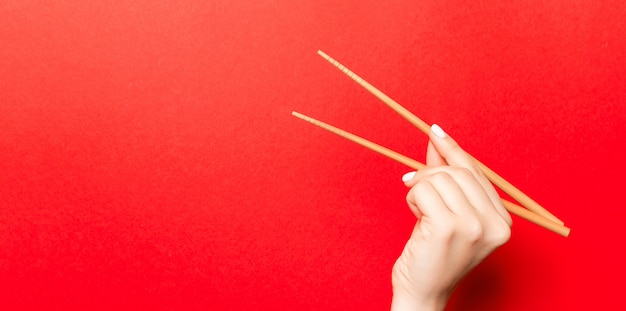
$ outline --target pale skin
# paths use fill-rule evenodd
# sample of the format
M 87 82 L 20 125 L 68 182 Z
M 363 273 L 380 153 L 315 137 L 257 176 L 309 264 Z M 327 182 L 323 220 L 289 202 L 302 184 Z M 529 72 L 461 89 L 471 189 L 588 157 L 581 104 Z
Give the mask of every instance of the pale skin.
M 391 311 L 408 310 L 444 310 L 451 294 L 462 278 L 492 252 L 509 240 L 512 220 L 492 185 L 466 152 L 448 135 L 437 125 L 432 125 L 426 159 L 427 167 L 419 171 L 406 174 L 403 178 L 405 185 L 410 188 L 407 197 L 408 206 L 418 219 L 410 238 L 392 270 L 393 297 L 391 307 Z

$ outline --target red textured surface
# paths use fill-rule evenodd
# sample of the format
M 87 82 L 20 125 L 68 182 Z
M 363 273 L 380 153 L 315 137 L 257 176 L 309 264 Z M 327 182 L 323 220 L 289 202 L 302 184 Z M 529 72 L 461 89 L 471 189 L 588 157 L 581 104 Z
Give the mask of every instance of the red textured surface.
M 100 1 L 0 1 L 0 303 L 2 310 L 137 310 L 385 310 L 391 301 L 390 271 L 415 221 L 403 202 L 406 190 L 400 181 L 405 167 L 289 116 L 292 109 L 317 117 L 423 161 L 427 138 L 319 57 L 315 51 L 324 50 L 431 124 L 437 122 L 476 156 L 565 221 L 574 230 L 567 240 L 515 217 L 512 239 L 462 282 L 450 304 L 449 310 L 617 310 L 626 308 L 622 285 L 625 275 L 623 245 L 626 106 L 626 8 L 623 1 L 419 1 Z

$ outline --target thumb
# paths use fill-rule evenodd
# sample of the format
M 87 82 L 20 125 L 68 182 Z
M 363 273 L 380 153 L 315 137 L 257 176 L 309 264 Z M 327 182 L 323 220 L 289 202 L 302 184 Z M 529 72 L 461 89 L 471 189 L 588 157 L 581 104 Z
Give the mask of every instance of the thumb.
M 437 150 L 432 142 L 433 141 L 429 141 L 427 146 L 426 161 L 426 165 L 429 166 L 443 166 L 448 164 L 441 154 Z

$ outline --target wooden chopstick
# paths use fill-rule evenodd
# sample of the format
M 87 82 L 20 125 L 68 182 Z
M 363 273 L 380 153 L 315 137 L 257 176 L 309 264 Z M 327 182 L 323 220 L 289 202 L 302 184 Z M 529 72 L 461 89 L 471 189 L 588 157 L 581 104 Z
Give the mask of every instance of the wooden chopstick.
M 426 166 L 419 162 L 401 154 L 351 133 L 323 122 L 307 116 L 297 112 L 293 111 L 292 115 L 329 131 L 374 151 L 392 159 L 407 166 L 418 170 L 423 168 Z
M 424 168 L 425 164 L 419 162 L 408 157 L 356 135 L 326 123 L 307 116 L 297 112 L 293 111 L 292 115 L 347 139 L 385 156 L 414 169 L 418 170 Z M 567 238 L 571 230 L 562 224 L 555 223 L 529 210 L 517 205 L 512 202 L 502 199 L 504 206 L 509 212 Z
M 399 114 L 427 135 L 429 135 L 430 130 L 430 126 L 425 122 L 385 94 L 343 65 L 319 49 L 318 54 L 359 84 L 360 85 L 382 101 Z M 518 202 L 530 210 L 556 223 L 563 225 L 565 223 L 559 219 L 517 188 L 472 156 L 477 165 L 481 168 L 489 180 Z

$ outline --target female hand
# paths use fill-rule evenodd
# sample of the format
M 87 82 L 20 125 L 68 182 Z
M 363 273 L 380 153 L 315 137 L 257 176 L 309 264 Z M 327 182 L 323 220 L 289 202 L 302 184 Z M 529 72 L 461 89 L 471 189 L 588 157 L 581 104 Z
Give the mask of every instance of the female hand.
M 419 171 L 406 174 L 402 179 L 410 189 L 407 196 L 408 206 L 418 219 L 410 238 L 392 270 L 393 299 L 392 310 L 443 310 L 452 292 L 460 280 L 489 254 L 510 239 L 511 218 L 503 206 L 500 198 L 489 181 L 467 153 L 437 125 L 432 125 L 427 152 L 427 167 Z

